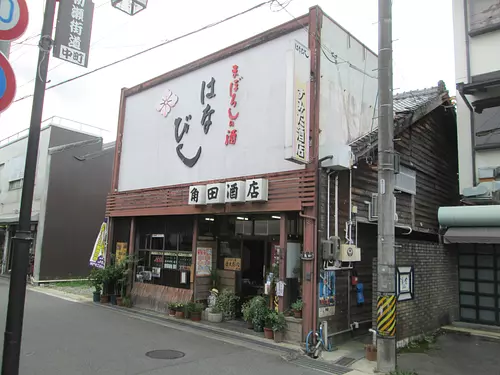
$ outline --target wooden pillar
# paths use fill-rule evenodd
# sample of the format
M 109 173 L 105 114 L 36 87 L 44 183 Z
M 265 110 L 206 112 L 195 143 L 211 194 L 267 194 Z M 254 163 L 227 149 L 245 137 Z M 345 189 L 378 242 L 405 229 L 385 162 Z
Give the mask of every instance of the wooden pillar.
M 136 226 L 136 218 L 132 216 L 130 224 L 130 231 L 128 249 L 128 254 L 130 258 L 133 258 L 135 253 L 135 248 Z M 126 290 L 127 295 L 130 295 L 134 278 L 134 277 L 136 270 L 136 262 L 129 264 L 130 273 L 128 277 L 127 292 Z
M 112 217 L 108 218 L 108 225 L 107 242 L 105 259 L 105 263 L 106 265 L 110 264 L 111 259 L 111 255 L 114 244 L 113 245 L 114 229 L 114 221 Z
M 196 265 L 197 248 L 198 230 L 198 218 L 195 214 L 193 220 L 193 227 L 192 250 L 192 262 L 190 276 L 191 288 L 193 291 L 193 300 L 196 300 Z
M 302 321 L 303 335 L 304 339 L 313 328 L 315 312 L 314 295 L 314 284 L 316 280 L 316 276 L 314 270 L 314 260 L 300 260 L 303 264 L 302 287 L 302 297 L 304 304 L 302 315 L 303 323 Z M 309 217 L 304 218 L 304 235 L 303 252 L 308 253 L 313 253 L 315 256 L 315 233 L 316 229 L 315 220 L 312 220 L 311 209 L 306 209 L 304 215 Z
M 287 218 L 286 213 L 281 213 L 280 218 L 280 250 L 281 248 L 279 271 L 280 281 L 286 282 L 286 261 L 287 263 L 286 254 L 286 248 L 288 235 L 287 226 Z M 285 310 L 285 302 L 287 299 L 286 297 L 288 293 L 288 288 L 285 284 L 285 289 L 284 296 L 279 297 L 279 311 L 282 312 Z

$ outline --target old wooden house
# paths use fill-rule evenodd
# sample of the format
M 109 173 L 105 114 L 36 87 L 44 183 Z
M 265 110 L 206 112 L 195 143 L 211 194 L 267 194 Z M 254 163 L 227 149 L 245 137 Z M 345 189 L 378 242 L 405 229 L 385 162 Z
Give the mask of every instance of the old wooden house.
M 400 286 L 399 295 L 397 336 L 399 340 L 411 338 L 456 318 L 457 309 L 456 293 L 447 293 L 457 288 L 456 255 L 449 252 L 440 242 L 437 214 L 439 206 L 456 204 L 459 198 L 458 183 L 456 114 L 442 80 L 437 87 L 399 94 L 394 97 L 394 147 L 400 158 L 400 167 L 396 179 L 396 258 L 398 277 L 409 284 L 404 287 Z M 329 217 L 331 221 L 319 223 L 324 238 L 335 235 L 361 248 L 361 262 L 354 263 L 353 270 L 337 271 L 335 291 L 335 315 L 329 318 L 329 331 L 340 333 L 354 331 L 358 326 L 370 328 L 376 311 L 371 305 L 376 302 L 377 212 L 377 128 L 350 144 L 356 162 L 351 170 L 323 173 L 322 190 L 325 204 L 321 205 L 322 217 Z

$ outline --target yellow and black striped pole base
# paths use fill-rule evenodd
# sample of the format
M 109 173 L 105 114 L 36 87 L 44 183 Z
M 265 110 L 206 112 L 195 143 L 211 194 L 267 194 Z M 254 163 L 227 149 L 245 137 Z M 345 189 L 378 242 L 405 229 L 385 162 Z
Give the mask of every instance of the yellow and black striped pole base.
M 377 304 L 377 331 L 378 335 L 382 336 L 391 337 L 395 337 L 396 333 L 396 295 L 383 295 L 378 297 Z

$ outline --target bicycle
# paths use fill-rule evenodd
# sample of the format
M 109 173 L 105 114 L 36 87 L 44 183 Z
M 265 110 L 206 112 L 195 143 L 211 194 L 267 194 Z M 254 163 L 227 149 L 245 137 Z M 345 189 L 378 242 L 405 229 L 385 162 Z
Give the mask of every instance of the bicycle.
M 306 338 L 306 354 L 310 356 L 315 359 L 319 358 L 323 350 L 330 351 L 332 350 L 331 344 L 328 339 L 328 337 L 323 337 L 323 328 L 321 323 L 318 331 L 310 331 Z M 313 338 L 315 338 L 315 344 Z

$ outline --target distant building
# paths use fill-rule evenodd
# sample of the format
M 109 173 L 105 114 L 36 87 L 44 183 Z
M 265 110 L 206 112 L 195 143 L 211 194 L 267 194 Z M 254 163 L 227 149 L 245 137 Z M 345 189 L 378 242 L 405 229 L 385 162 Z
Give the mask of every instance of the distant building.
M 498 46 L 500 42 L 500 0 L 453 0 L 455 51 L 455 72 L 457 87 L 457 114 L 459 161 L 459 176 L 461 199 L 461 205 L 454 207 L 442 207 L 439 211 L 439 223 L 443 227 L 444 241 L 458 254 L 459 272 L 459 282 L 460 320 L 476 323 L 496 325 L 500 325 L 500 291 L 498 285 L 500 274 L 500 205 L 500 60 L 498 56 Z
M 51 119 L 50 123 L 41 129 L 31 222 L 31 229 L 33 237 L 31 272 L 34 282 L 86 277 L 89 270 L 88 261 L 101 224 L 104 218 L 106 197 L 110 187 L 115 143 L 105 144 L 100 136 L 54 124 L 57 119 Z M 2 241 L 1 274 L 9 274 L 12 264 L 12 239 L 18 227 L 20 205 L 27 145 L 27 132 L 22 132 L 0 142 L 0 220 Z

